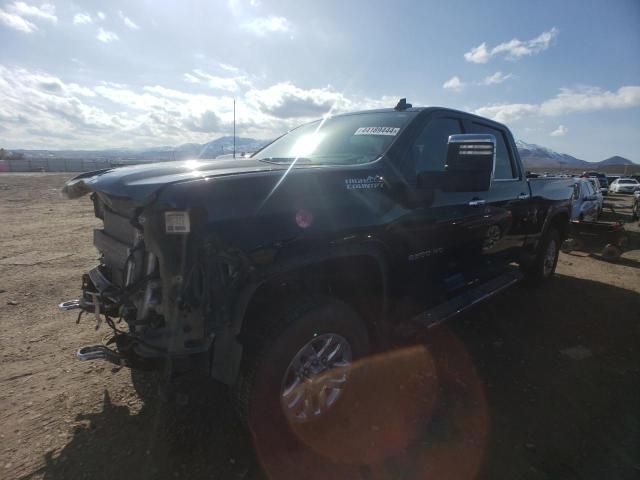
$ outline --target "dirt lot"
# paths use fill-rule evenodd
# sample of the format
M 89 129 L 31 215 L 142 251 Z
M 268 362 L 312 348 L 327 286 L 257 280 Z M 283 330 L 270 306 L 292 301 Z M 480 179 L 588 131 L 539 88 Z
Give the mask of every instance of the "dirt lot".
M 640 233 L 636 222 L 628 224 L 633 248 L 615 265 L 585 254 L 561 254 L 557 277 L 543 289 L 514 288 L 434 332 L 422 349 L 430 356 L 425 368 L 437 371 L 437 382 L 427 383 L 434 390 L 427 414 L 415 408 L 394 408 L 385 425 L 371 425 L 365 440 L 385 447 L 395 441 L 395 452 L 355 466 L 333 454 L 320 470 L 299 451 L 284 452 L 290 476 L 306 471 L 309 478 L 326 478 L 333 469 L 345 478 L 518 478 L 527 479 L 640 478 Z M 75 314 L 58 312 L 56 303 L 78 296 L 80 275 L 95 264 L 96 255 L 91 243 L 92 228 L 98 225 L 87 198 L 74 201 L 63 200 L 58 192 L 66 176 L 54 174 L 0 175 L 0 341 L 0 479 L 157 478 L 260 478 L 258 463 L 274 473 L 267 449 L 259 445 L 255 456 L 251 440 L 232 416 L 223 387 L 210 387 L 185 407 L 142 402 L 132 387 L 129 372 L 98 362 L 81 364 L 72 356 L 78 346 L 98 342 L 107 330 L 95 331 L 89 319 L 75 325 Z M 629 220 L 629 196 L 611 196 L 607 200 L 626 205 L 607 217 Z M 369 395 L 378 405 L 394 401 L 391 395 Z M 411 435 L 398 435 L 396 421 L 413 430 Z

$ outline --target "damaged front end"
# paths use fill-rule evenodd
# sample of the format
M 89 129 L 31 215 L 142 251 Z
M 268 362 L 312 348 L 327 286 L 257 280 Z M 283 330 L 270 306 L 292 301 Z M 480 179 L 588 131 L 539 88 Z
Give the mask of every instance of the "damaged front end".
M 167 352 L 166 344 L 157 331 L 165 325 L 162 297 L 162 288 L 157 255 L 147 250 L 144 237 L 143 217 L 139 208 L 130 208 L 122 202 L 113 202 L 105 195 L 94 192 L 91 196 L 96 217 L 103 221 L 103 229 L 94 230 L 93 244 L 100 253 L 100 264 L 82 276 L 81 296 L 77 299 L 60 303 L 59 308 L 64 311 L 79 310 L 77 323 L 84 317 L 94 317 L 97 330 L 104 323 L 113 330 L 113 335 L 105 344 L 83 347 L 75 355 L 80 360 L 104 359 L 118 365 L 141 369 L 158 368 Z
M 184 180 L 193 180 L 195 174 L 182 172 L 176 165 L 157 166 L 138 166 L 81 175 L 67 182 L 63 191 L 70 199 L 90 194 L 96 217 L 102 220 L 102 228 L 94 230 L 93 242 L 100 254 L 99 265 L 83 275 L 81 297 L 58 305 L 63 310 L 78 310 L 78 318 L 95 318 L 96 328 L 106 324 L 114 334 L 105 344 L 80 348 L 76 355 L 79 360 L 101 359 L 136 369 L 163 369 L 164 373 L 202 372 L 227 383 L 232 382 L 238 367 L 242 347 L 238 342 L 239 327 L 234 306 L 239 299 L 239 292 L 253 273 L 251 263 L 239 249 L 229 247 L 222 237 L 222 227 L 211 220 L 211 182 L 187 185 Z

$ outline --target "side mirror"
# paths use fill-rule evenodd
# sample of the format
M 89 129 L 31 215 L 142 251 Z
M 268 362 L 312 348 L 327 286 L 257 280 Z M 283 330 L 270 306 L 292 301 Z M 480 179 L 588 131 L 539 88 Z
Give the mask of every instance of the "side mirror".
M 496 140 L 494 135 L 488 134 L 458 134 L 449 136 L 448 141 L 446 162 L 444 171 L 427 171 L 418 173 L 417 180 L 418 189 L 440 189 L 446 192 L 479 192 L 489 190 L 493 177 L 495 165 Z
M 493 134 L 458 134 L 449 136 L 445 169 L 447 178 L 446 191 L 464 192 L 485 191 L 489 190 L 494 173 L 496 152 L 496 140 Z

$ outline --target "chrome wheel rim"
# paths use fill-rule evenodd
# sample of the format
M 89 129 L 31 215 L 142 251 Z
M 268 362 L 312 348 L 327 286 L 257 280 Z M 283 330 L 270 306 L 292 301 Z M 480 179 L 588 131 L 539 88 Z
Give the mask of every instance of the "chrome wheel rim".
M 557 248 L 556 241 L 552 239 L 547 247 L 543 261 L 543 272 L 545 276 L 549 276 L 553 269 L 555 261 Z
M 328 333 L 314 337 L 298 351 L 289 364 L 283 378 L 281 389 L 281 405 L 286 416 L 291 420 L 297 422 L 304 422 L 320 416 L 330 409 L 341 396 L 349 378 L 349 370 L 352 360 L 352 350 L 346 339 L 338 334 Z

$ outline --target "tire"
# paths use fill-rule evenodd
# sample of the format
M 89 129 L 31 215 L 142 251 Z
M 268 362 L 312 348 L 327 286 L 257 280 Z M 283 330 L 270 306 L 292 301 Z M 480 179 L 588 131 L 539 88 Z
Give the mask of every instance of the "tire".
M 236 407 L 242 419 L 251 431 L 258 446 L 268 444 L 270 449 L 282 444 L 288 447 L 299 444 L 290 426 L 295 414 L 291 408 L 285 413 L 284 398 L 288 378 L 284 376 L 292 367 L 294 358 L 305 359 L 298 355 L 314 342 L 339 337 L 349 345 L 352 361 L 367 355 L 370 350 L 367 329 L 356 313 L 345 303 L 328 297 L 312 296 L 300 300 L 280 314 L 279 318 L 266 319 L 267 330 L 258 344 L 245 346 L 245 355 L 234 391 Z M 312 422 L 322 421 L 322 414 L 300 420 Z M 348 380 L 343 389 L 348 390 Z M 341 346 L 343 352 L 347 347 Z M 336 402 L 342 400 L 338 396 Z
M 618 260 L 622 254 L 621 248 L 616 245 L 611 244 L 607 244 L 604 248 L 601 254 L 603 259 L 610 262 L 614 262 Z
M 558 231 L 554 226 L 549 228 L 541 241 L 535 257 L 531 264 L 522 269 L 525 276 L 525 283 L 532 285 L 537 285 L 543 283 L 554 275 L 556 268 L 561 245 L 560 235 Z
M 577 247 L 577 243 L 575 239 L 570 238 L 565 240 L 562 244 L 561 249 L 562 252 L 567 254 L 573 251 L 578 249 Z

